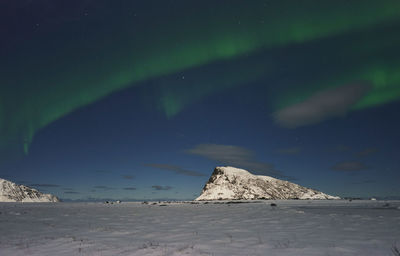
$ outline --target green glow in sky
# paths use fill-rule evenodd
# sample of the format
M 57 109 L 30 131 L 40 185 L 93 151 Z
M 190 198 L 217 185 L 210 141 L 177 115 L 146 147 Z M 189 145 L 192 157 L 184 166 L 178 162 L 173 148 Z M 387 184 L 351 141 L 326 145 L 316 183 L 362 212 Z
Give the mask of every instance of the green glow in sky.
M 5 71 L 0 78 L 0 148 L 5 149 L 11 146 L 27 152 L 34 136 L 38 131 L 58 119 L 82 107 L 97 101 L 115 92 L 135 85 L 146 80 L 182 72 L 220 62 L 236 61 L 263 50 L 304 43 L 353 31 L 366 29 L 380 24 L 397 20 L 400 15 L 400 1 L 315 1 L 298 2 L 288 1 L 277 1 L 269 3 L 254 1 L 245 4 L 241 2 L 212 6 L 200 4 L 195 8 L 184 8 L 158 13 L 151 9 L 137 19 L 114 16 L 110 18 L 95 17 L 90 22 L 82 21 L 63 22 L 55 29 L 43 28 L 26 41 L 20 42 L 14 50 L 10 52 L 0 67 Z M 193 81 L 190 89 L 168 90 L 168 84 L 161 98 L 160 105 L 167 117 L 171 118 L 193 101 L 209 94 L 252 81 L 268 73 L 273 63 L 263 66 L 252 65 L 247 67 L 240 65 L 231 68 L 237 73 L 224 76 L 213 74 L 211 78 Z M 368 69 L 362 77 L 373 81 L 374 89 L 354 108 L 359 108 L 384 103 L 399 97 L 398 82 L 399 78 L 395 70 L 373 69 L 371 74 Z

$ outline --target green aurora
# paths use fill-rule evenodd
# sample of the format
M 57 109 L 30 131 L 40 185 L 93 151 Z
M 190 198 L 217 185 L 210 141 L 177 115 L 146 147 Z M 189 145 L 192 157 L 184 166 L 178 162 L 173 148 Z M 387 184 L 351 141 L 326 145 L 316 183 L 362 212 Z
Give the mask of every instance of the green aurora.
M 197 6 L 185 6 L 184 0 L 179 7 L 149 8 L 141 10 L 145 15 L 127 18 L 118 7 L 111 8 L 110 13 L 90 16 L 85 20 L 69 20 L 58 23 L 56 27 L 41 28 L 28 40 L 18 41 L 2 60 L 0 66 L 3 71 L 0 81 L 0 151 L 18 151 L 27 153 L 34 136 L 39 130 L 73 111 L 102 99 L 110 94 L 132 86 L 137 86 L 150 79 L 158 79 L 165 84 L 154 99 L 168 118 L 172 118 L 186 106 L 207 95 L 234 87 L 248 84 L 264 77 L 274 76 L 279 70 L 279 56 L 272 53 L 276 50 L 283 53 L 287 49 L 318 44 L 322 52 L 328 50 L 347 51 L 349 64 L 323 74 L 305 78 L 287 85 L 284 90 L 272 90 L 266 98 L 267 103 L 278 109 L 303 100 L 323 88 L 338 86 L 359 80 L 367 81 L 373 85 L 369 93 L 354 106 L 355 110 L 386 103 L 400 98 L 399 57 L 395 50 L 400 40 L 395 28 L 400 21 L 400 1 L 314 1 L 295 2 L 289 1 L 276 1 L 270 2 L 252 1 L 245 4 L 241 1 L 229 1 L 216 4 L 206 4 L 199 2 Z M 354 33 L 361 34 L 352 44 L 334 45 L 327 43 L 333 38 L 343 38 Z M 296 65 L 302 65 L 298 58 L 289 69 L 295 73 Z M 188 74 L 178 83 L 173 80 L 183 72 Z M 379 38 L 370 37 L 369 32 L 376 33 Z M 313 49 L 307 51 L 313 60 Z M 336 52 L 328 53 L 334 60 Z M 382 33 L 389 26 L 395 27 Z M 320 58 L 314 65 L 320 65 Z

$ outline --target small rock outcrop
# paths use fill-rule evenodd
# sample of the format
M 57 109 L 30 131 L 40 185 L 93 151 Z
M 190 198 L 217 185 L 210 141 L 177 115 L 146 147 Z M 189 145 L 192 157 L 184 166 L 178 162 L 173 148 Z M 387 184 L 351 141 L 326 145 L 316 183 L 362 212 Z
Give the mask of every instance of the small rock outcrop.
M 23 185 L 19 185 L 7 180 L 1 179 L 0 177 L 0 202 L 59 202 L 60 200 L 55 196 L 50 194 L 46 194 L 42 193 L 37 190 Z
M 231 167 L 216 167 L 210 178 L 204 187 L 201 194 L 196 200 L 244 200 L 267 199 L 340 199 L 340 197 L 328 195 L 319 191 L 304 187 L 293 183 L 268 176 L 254 175 L 247 171 L 242 169 Z

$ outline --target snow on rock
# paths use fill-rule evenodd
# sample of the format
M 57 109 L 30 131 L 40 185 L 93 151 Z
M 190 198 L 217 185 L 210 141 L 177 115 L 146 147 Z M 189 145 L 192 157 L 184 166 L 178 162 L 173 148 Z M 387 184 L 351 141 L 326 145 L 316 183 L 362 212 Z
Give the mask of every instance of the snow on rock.
M 59 199 L 53 195 L 47 194 L 42 193 L 37 190 L 23 185 L 19 185 L 9 181 L 0 178 L 0 202 L 59 202 Z
M 319 191 L 307 188 L 293 183 L 268 176 L 254 175 L 245 170 L 232 167 L 216 167 L 209 180 L 206 185 L 205 185 L 201 194 L 196 200 L 242 200 L 265 199 L 340 199 L 340 197 L 328 195 Z

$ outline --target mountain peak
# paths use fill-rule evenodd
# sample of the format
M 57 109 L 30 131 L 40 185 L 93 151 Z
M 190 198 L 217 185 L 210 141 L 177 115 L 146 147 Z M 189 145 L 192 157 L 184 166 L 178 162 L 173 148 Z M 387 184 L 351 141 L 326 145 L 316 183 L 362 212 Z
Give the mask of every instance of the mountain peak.
M 204 187 L 202 193 L 196 200 L 242 200 L 265 199 L 340 199 L 339 197 L 327 195 L 319 191 L 300 186 L 300 185 L 268 176 L 254 175 L 246 170 L 228 166 L 224 167 L 216 167 L 213 172 L 210 178 Z
M 59 202 L 59 199 L 53 195 L 47 194 L 42 193 L 37 190 L 23 185 L 19 185 L 10 181 L 0 178 L 0 202 Z

